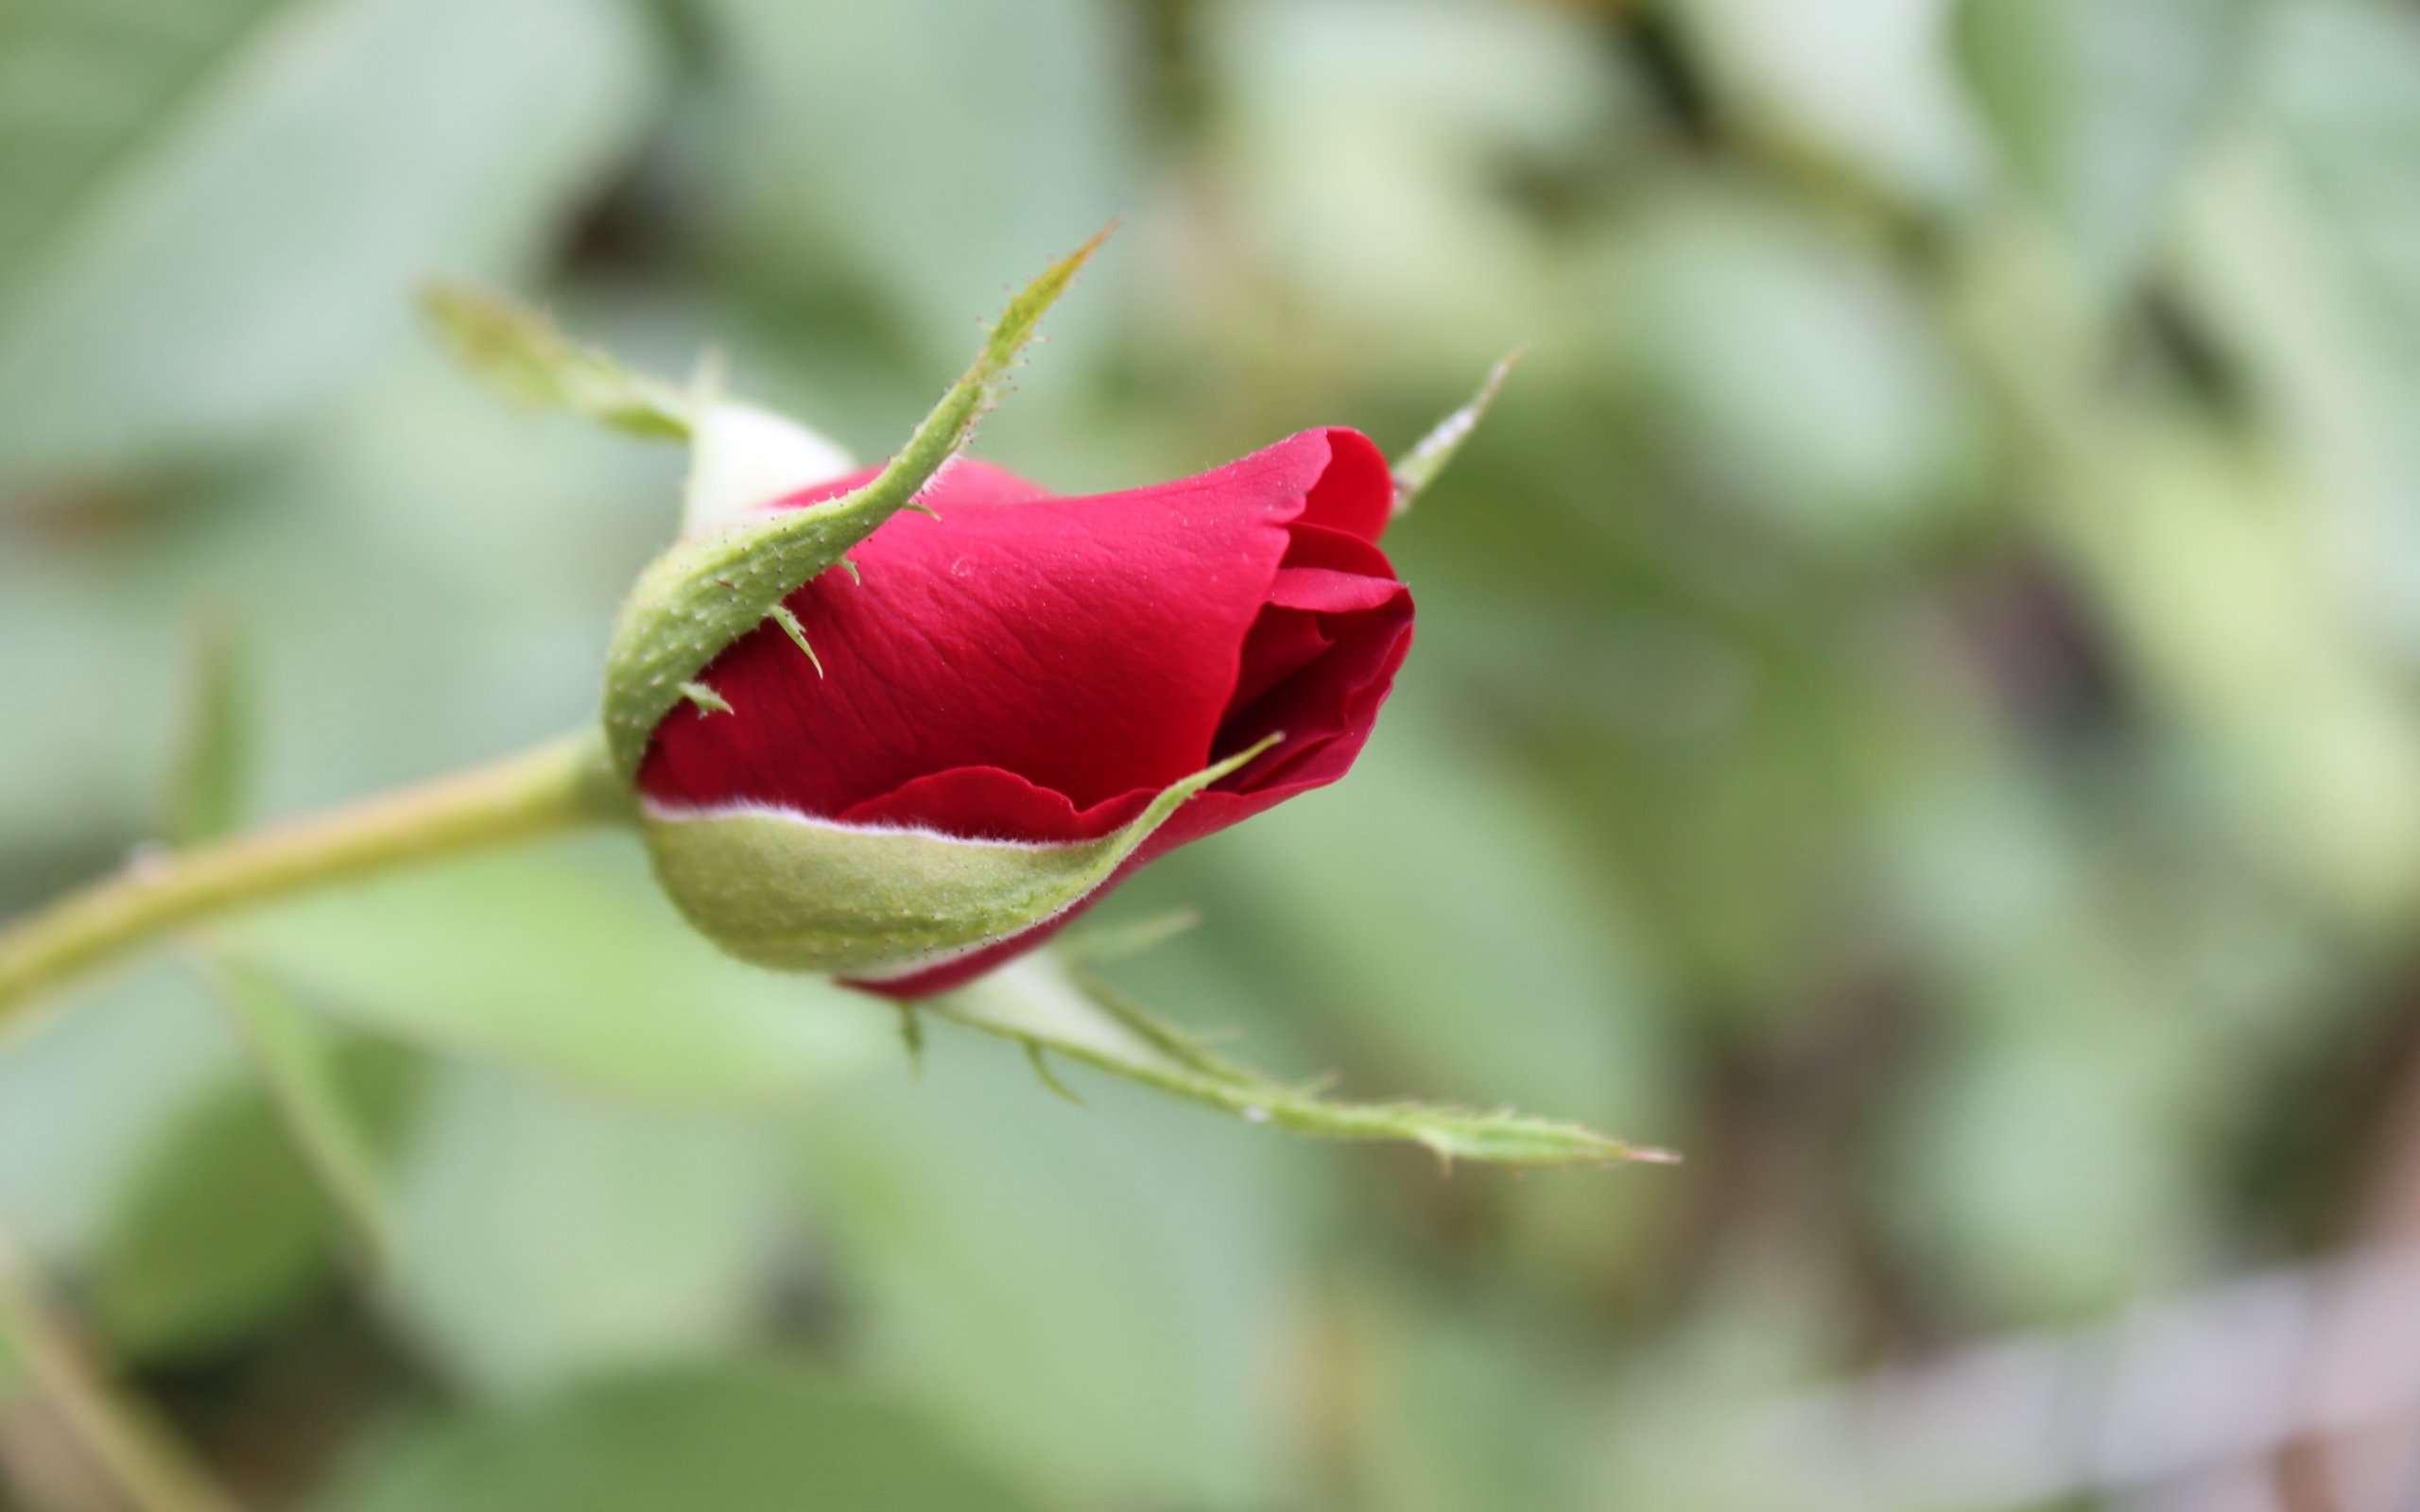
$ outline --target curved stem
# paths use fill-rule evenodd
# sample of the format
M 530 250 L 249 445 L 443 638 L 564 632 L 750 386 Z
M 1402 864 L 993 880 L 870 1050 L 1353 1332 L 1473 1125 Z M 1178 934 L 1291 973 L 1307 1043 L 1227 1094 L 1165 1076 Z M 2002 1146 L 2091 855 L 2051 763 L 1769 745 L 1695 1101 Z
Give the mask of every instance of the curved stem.
M 440 857 L 622 817 L 629 808 L 606 764 L 601 737 L 583 731 L 500 762 L 345 808 L 187 850 L 141 855 L 121 871 L 0 930 L 0 1030 L 37 999 L 120 954 L 174 930 L 260 902 Z

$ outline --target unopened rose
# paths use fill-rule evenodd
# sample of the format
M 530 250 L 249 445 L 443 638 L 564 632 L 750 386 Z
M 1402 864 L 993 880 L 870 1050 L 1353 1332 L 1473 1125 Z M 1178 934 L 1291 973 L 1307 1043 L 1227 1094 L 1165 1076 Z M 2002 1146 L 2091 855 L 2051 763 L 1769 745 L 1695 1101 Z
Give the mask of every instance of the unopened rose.
M 932 513 L 897 513 L 851 552 L 856 570 L 824 570 L 784 601 L 796 626 L 768 620 L 720 651 L 699 679 L 719 703 L 679 703 L 655 727 L 635 778 L 650 849 L 667 890 L 691 919 L 732 953 L 770 966 L 828 971 L 901 998 L 940 991 L 1041 942 L 1149 860 L 1344 775 L 1363 745 L 1412 636 L 1412 600 L 1376 543 L 1392 513 L 1392 485 L 1382 455 L 1357 431 L 1307 431 L 1222 468 L 1174 482 L 1094 497 L 1062 498 L 992 465 L 962 460 L 922 494 Z M 856 488 L 870 473 L 838 479 L 766 507 L 799 509 Z M 1274 743 L 1234 770 L 1204 777 L 1273 735 Z

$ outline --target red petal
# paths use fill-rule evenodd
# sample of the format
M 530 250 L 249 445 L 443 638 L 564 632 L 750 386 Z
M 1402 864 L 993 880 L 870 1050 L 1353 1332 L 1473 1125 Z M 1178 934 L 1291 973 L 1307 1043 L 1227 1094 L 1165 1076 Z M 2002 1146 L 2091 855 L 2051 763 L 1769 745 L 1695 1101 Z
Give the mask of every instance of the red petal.
M 1148 804 L 1155 790 L 1137 789 L 1080 811 L 1063 794 L 1043 788 L 998 767 L 959 767 L 915 779 L 894 791 L 854 806 L 837 817 L 844 824 L 925 829 L 961 838 L 1006 840 L 1030 844 L 1070 844 L 1099 838 L 1132 821 Z
M 1231 696 L 1230 708 L 1245 706 L 1278 683 L 1313 663 L 1334 644 L 1319 615 L 1273 605 L 1263 609 L 1253 625 L 1245 644 L 1236 689 Z
M 640 786 L 659 801 L 710 803 L 749 799 L 829 817 L 951 767 L 998 766 L 1086 809 L 1138 789 L 1157 790 L 1201 767 L 1229 698 L 1241 645 L 1288 545 L 1287 528 L 1329 461 L 1326 436 L 1308 433 L 1206 474 L 1129 492 L 1079 499 L 1048 498 L 996 469 L 966 465 L 948 471 L 925 496 L 940 518 L 902 512 L 856 550 L 863 582 L 829 571 L 788 598 L 825 670 L 821 679 L 778 627 L 763 626 L 727 649 L 702 675 L 735 712 L 704 718 L 678 711 L 660 726 Z
M 1392 473 L 1384 455 L 1368 438 L 1349 428 L 1332 427 L 1322 432 L 1305 434 L 1280 444 L 1294 444 L 1311 434 L 1319 434 L 1328 442 L 1329 461 L 1300 517 L 1305 524 L 1352 536 L 1374 544 L 1392 517 L 1394 498 Z
M 1342 776 L 1364 744 L 1411 639 L 1411 606 L 1407 593 L 1396 605 L 1351 640 L 1348 663 L 1337 665 L 1338 678 L 1310 684 L 1300 679 L 1281 717 L 1291 718 L 1287 745 L 1229 782 L 1243 784 L 1238 790 L 1224 786 L 1201 793 L 1179 809 L 1106 883 L 1068 910 L 1032 928 L 954 960 L 884 981 L 856 981 L 850 984 L 878 994 L 908 1001 L 949 990 L 1044 943 L 1082 916 L 1135 870 L 1160 856 Z M 1094 833 L 1102 833 L 1132 818 L 1131 811 Z

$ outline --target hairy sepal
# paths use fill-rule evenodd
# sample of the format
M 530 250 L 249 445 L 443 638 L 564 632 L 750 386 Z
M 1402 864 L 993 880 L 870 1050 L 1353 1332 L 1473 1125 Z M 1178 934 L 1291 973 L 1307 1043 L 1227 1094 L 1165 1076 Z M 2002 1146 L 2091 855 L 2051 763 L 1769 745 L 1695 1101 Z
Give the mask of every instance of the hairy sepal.
M 1041 1070 L 1053 1056 L 1270 1127 L 1317 1138 L 1419 1143 L 1449 1169 L 1456 1160 L 1535 1167 L 1675 1162 L 1670 1152 L 1623 1143 L 1578 1125 L 1520 1114 L 1407 1101 L 1361 1102 L 1329 1097 L 1322 1085 L 1288 1085 L 1229 1059 L 1129 1001 L 1098 978 L 1070 967 L 1063 949 L 1024 957 L 934 1003 L 930 1010 L 949 1021 L 1020 1042 Z
M 1394 487 L 1393 514 L 1401 515 L 1453 460 L 1493 404 L 1506 378 L 1529 349 L 1517 348 L 1493 365 L 1474 396 L 1429 431 L 1391 469 Z
M 677 387 L 626 367 L 604 351 L 574 342 L 548 316 L 496 292 L 462 284 L 439 284 L 423 290 L 422 307 L 458 361 L 507 392 L 529 404 L 563 410 L 636 437 L 682 441 L 690 438 L 697 414 L 695 397 Z
M 715 657 L 767 618 L 786 595 L 840 561 L 842 555 L 914 500 L 946 463 L 963 450 L 1040 319 L 1107 234 L 1105 230 L 1026 287 L 1007 307 L 972 367 L 948 390 L 879 474 L 858 490 L 808 507 L 768 513 L 683 540 L 646 568 L 624 606 L 608 658 L 603 716 L 609 749 L 622 781 L 633 784 L 652 730 Z
M 683 809 L 642 803 L 640 824 L 660 883 L 691 923 L 733 956 L 776 970 L 826 972 L 877 980 L 930 968 L 1049 921 L 1099 888 L 1184 801 L 1246 765 L 1275 742 L 1274 737 L 1162 790 L 1134 820 L 1098 841 L 1039 845 L 946 835 L 925 830 L 854 826 L 769 808 Z

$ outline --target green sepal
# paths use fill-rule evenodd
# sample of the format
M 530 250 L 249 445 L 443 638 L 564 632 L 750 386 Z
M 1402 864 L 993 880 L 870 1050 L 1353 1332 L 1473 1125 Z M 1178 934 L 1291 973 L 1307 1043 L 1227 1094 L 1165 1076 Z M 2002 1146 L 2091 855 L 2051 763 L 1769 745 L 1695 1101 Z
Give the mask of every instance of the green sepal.
M 692 432 L 693 397 L 676 386 L 627 369 L 605 352 L 575 343 L 547 317 L 503 296 L 465 285 L 440 284 L 423 291 L 422 307 L 461 363 L 527 403 L 563 409 L 636 436 L 661 439 L 686 440 Z
M 1026 287 L 1007 307 L 976 360 L 874 478 L 857 490 L 816 506 L 771 514 L 681 541 L 645 569 L 623 609 L 608 659 L 604 716 L 609 750 L 622 780 L 632 782 L 652 730 L 701 670 L 727 646 L 757 627 L 790 593 L 825 570 L 903 507 L 965 446 L 1040 319 L 1107 234 L 1105 230 Z
M 1416 498 L 1450 463 L 1484 416 L 1514 365 L 1526 354 L 1527 347 L 1517 348 L 1494 364 L 1472 398 L 1431 429 L 1391 470 L 1394 489 L 1393 512 L 1399 515 L 1408 509 Z
M 1233 1062 L 1133 1004 L 1093 976 L 1068 968 L 1059 951 L 1022 958 L 935 1003 L 927 1010 L 955 1022 L 1018 1042 L 1036 1062 L 1046 1053 L 1269 1126 L 1313 1137 L 1356 1141 L 1408 1142 L 1426 1147 L 1448 1167 L 1456 1160 L 1520 1166 L 1603 1165 L 1626 1162 L 1673 1163 L 1678 1158 L 1666 1151 L 1624 1143 L 1581 1125 L 1518 1114 L 1405 1101 L 1364 1103 L 1329 1099 L 1323 1085 L 1291 1086 Z
M 661 884 L 689 922 L 733 956 L 768 968 L 870 977 L 905 973 L 1020 933 L 1058 915 L 1098 887 L 1186 800 L 1248 763 L 1276 741 L 1274 737 L 1162 790 L 1133 821 L 1102 839 L 1062 846 L 952 838 L 926 831 L 858 827 L 763 809 L 685 812 L 642 803 L 640 826 Z
M 527 404 L 556 408 L 639 438 L 691 442 L 691 466 L 683 489 L 682 535 L 701 535 L 772 499 L 855 470 L 855 464 L 837 444 L 793 419 L 725 395 L 719 355 L 708 351 L 685 387 L 632 369 L 602 350 L 575 343 L 544 314 L 498 294 L 463 285 L 439 284 L 423 291 L 423 309 L 461 365 Z

